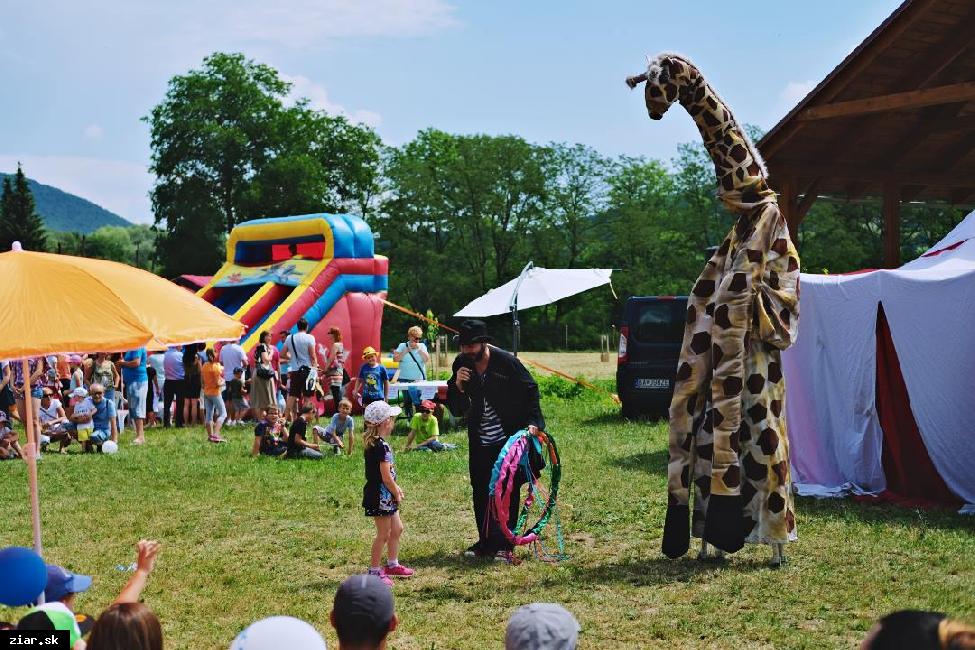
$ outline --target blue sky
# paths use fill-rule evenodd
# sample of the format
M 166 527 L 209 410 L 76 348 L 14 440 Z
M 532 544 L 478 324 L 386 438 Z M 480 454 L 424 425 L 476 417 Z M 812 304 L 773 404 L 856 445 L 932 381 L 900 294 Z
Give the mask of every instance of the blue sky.
M 386 143 L 400 146 L 426 126 L 458 133 L 516 134 L 534 142 L 582 142 L 608 155 L 640 155 L 670 160 L 678 143 L 699 139 L 687 113 L 672 109 L 660 124 L 647 119 L 640 92 L 626 89 L 623 79 L 644 69 L 646 54 L 675 50 L 693 59 L 742 120 L 769 129 L 900 4 L 898 0 L 821 0 L 815 3 L 772 0 L 658 2 L 653 0 L 627 2 L 392 0 L 235 0 L 148 2 L 141 0 L 89 0 L 85 2 L 38 0 L 6 4 L 0 24 L 0 61 L 5 79 L 0 112 L 0 171 L 12 172 L 20 159 L 28 176 L 85 197 L 136 222 L 151 222 L 148 127 L 138 120 L 163 98 L 168 79 L 198 66 L 213 51 L 237 51 L 274 67 L 316 106 L 373 125 Z

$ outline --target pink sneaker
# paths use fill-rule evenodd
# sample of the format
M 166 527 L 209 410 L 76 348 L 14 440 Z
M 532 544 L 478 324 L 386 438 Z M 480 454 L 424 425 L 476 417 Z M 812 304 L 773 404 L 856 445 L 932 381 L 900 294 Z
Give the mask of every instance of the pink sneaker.
M 211 435 L 208 437 L 208 441 L 212 443 L 227 443 L 226 439 L 225 439 L 218 435 Z
M 391 588 L 393 587 L 393 581 L 386 575 L 385 571 L 383 571 L 377 575 L 378 574 L 370 574 L 375 575 L 387 586 Z
M 396 567 L 388 566 L 384 567 L 384 574 L 388 576 L 406 578 L 412 577 L 416 571 L 402 564 L 398 564 Z

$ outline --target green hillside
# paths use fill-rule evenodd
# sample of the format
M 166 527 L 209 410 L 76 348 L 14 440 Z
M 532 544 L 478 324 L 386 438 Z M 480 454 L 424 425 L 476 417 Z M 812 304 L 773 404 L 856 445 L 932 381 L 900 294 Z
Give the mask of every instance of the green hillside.
M 35 199 L 37 210 L 49 230 L 78 232 L 88 234 L 103 226 L 130 226 L 134 224 L 117 215 L 87 200 L 54 187 L 28 179 L 29 187 Z M 13 180 L 13 174 L 0 174 L 0 178 L 9 176 Z

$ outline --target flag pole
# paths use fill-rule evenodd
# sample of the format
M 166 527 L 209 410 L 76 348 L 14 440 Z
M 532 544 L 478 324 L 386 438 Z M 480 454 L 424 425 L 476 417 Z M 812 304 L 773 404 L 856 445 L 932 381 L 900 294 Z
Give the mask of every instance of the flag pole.
M 520 339 L 520 323 L 518 319 L 518 294 L 522 283 L 528 275 L 533 266 L 533 261 L 529 261 L 521 272 L 512 294 L 509 304 L 509 310 L 512 315 L 512 325 L 513 329 L 512 350 L 513 354 L 517 357 Z

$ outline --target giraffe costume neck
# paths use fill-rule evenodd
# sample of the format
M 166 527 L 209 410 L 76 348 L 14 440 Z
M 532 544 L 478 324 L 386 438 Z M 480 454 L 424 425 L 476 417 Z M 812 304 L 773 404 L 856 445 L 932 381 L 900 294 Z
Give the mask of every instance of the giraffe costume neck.
M 782 543 L 796 539 L 785 413 L 785 385 L 779 356 L 797 337 L 799 259 L 773 193 L 767 185 L 764 163 L 730 110 L 693 64 L 680 55 L 662 54 L 650 61 L 647 72 L 627 80 L 631 87 L 646 81 L 645 98 L 650 117 L 657 120 L 676 101 L 694 118 L 716 170 L 719 198 L 739 219 L 704 268 L 689 296 L 685 331 L 670 411 L 668 505 L 662 548 L 667 557 L 680 557 L 689 549 L 689 533 L 729 553 L 739 550 L 745 543 Z M 692 490 L 693 516 L 688 529 Z

